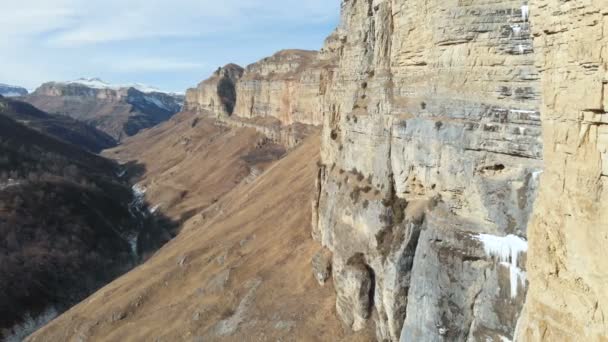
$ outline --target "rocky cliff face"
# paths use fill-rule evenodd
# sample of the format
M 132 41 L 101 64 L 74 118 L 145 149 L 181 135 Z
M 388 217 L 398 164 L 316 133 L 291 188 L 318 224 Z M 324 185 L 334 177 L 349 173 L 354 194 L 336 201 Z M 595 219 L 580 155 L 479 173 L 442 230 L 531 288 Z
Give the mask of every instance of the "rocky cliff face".
M 208 79 L 200 83 L 196 88 L 188 89 L 186 96 L 185 110 L 194 111 L 208 111 L 214 113 L 219 116 L 228 116 L 233 113 L 236 101 L 236 84 L 243 74 L 244 69 L 236 64 L 229 64 L 220 68 Z
M 546 167 L 542 177 L 540 195 L 529 232 L 531 246 L 528 261 L 528 270 L 531 285 L 519 331 L 519 341 L 606 341 L 608 337 L 608 324 L 605 318 L 608 308 L 608 273 L 606 269 L 608 234 L 608 109 L 608 58 L 605 54 L 608 39 L 606 33 L 608 26 L 608 1 L 577 1 L 537 0 L 532 3 L 531 13 L 533 18 L 537 61 L 542 78 L 544 155 Z
M 316 51 L 294 50 L 283 50 L 270 57 L 248 66 L 244 71 L 235 65 L 229 65 L 216 71 L 209 79 L 204 81 L 195 89 L 190 89 L 187 94 L 186 108 L 199 111 L 209 111 L 219 116 L 234 115 L 243 118 L 273 118 L 278 120 L 284 125 L 299 123 L 319 126 L 322 122 L 323 106 L 327 88 L 332 76 L 333 65 L 330 53 L 320 54 Z
M 321 124 L 321 107 L 327 74 L 322 65 L 318 64 L 317 52 L 297 50 L 284 50 L 270 57 L 248 66 L 243 77 L 237 85 L 237 102 L 235 111 L 239 116 L 248 117 L 261 117 L 269 116 L 277 118 L 284 124 L 290 124 L 297 122 L 315 125 Z
M 136 86 L 112 86 L 98 79 L 62 83 L 54 82 L 45 83 L 29 96 L 24 97 L 24 100 L 48 112 L 67 115 L 86 122 L 96 127 L 110 135 L 118 141 L 137 133 L 143 129 L 151 127 L 165 121 L 181 110 L 181 97 L 165 93 L 153 91 Z
M 324 128 L 321 166 L 318 179 L 318 196 L 314 203 L 313 234 L 333 255 L 333 278 L 337 293 L 337 313 L 355 331 L 375 322 L 378 340 L 425 341 L 511 339 L 526 294 L 525 260 L 527 224 L 536 194 L 542 154 L 538 74 L 534 61 L 528 9 L 521 1 L 413 1 L 343 1 L 341 25 L 328 41 L 326 49 L 338 55 L 338 67 L 324 104 Z

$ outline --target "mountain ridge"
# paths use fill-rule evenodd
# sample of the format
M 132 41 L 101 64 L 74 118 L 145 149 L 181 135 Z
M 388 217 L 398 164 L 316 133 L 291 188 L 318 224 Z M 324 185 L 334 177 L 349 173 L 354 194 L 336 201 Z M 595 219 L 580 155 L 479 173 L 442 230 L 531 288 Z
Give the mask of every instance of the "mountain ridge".
M 140 131 L 154 126 L 167 120 L 181 110 L 183 97 L 157 92 L 145 93 L 133 87 L 123 88 L 115 88 L 102 86 L 103 81 L 91 81 L 89 85 L 78 83 L 65 83 L 49 82 L 42 85 L 31 94 L 20 98 L 41 109 L 50 113 L 66 115 L 85 122 L 105 132 L 118 141 L 136 134 Z

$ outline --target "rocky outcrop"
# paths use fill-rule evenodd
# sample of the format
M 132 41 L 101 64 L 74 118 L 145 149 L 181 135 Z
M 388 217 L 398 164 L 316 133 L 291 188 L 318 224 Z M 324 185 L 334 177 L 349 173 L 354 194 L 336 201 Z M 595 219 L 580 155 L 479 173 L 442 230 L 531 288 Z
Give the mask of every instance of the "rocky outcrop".
M 534 26 L 536 58 L 542 78 L 544 155 L 546 167 L 542 177 L 540 194 L 529 231 L 530 245 L 528 264 L 530 287 L 519 329 L 519 341 L 606 341 L 608 337 L 608 324 L 605 317 L 608 312 L 608 273 L 606 268 L 608 235 L 608 105 L 608 57 L 604 54 L 608 39 L 605 32 L 608 27 L 608 2 L 602 0 L 578 1 L 537 0 L 532 2 L 531 13 Z
M 56 82 L 45 83 L 28 96 L 22 99 L 47 112 L 67 115 L 90 124 L 105 132 L 118 140 L 134 135 L 143 129 L 151 127 L 167 120 L 181 110 L 180 97 L 175 95 L 154 91 L 138 86 L 113 86 L 98 80 L 94 79 L 64 83 Z
M 248 66 L 243 77 L 237 84 L 237 101 L 235 111 L 237 115 L 244 117 L 275 117 L 285 124 L 290 124 L 297 122 L 314 125 L 321 124 L 322 106 L 325 84 L 329 76 L 328 72 L 317 57 L 318 53 L 314 51 L 292 50 L 285 50 Z
M 323 103 L 324 127 L 321 165 L 313 216 L 313 236 L 333 252 L 332 268 L 338 297 L 337 311 L 347 324 L 356 329 L 375 321 L 377 340 L 425 341 L 511 339 L 524 301 L 527 284 L 524 272 L 527 226 L 536 194 L 542 160 L 538 72 L 535 68 L 528 9 L 521 1 L 479 1 L 475 2 L 429 1 L 342 1 L 341 25 L 326 42 L 325 52 L 337 55 L 337 66 Z M 367 299 L 352 295 L 362 289 L 367 289 L 368 277 L 353 273 L 349 261 L 356 258 L 374 281 Z M 373 303 L 373 314 L 361 315 L 365 303 Z
M 327 89 L 332 80 L 336 65 L 334 45 L 330 36 L 326 48 L 320 52 L 300 50 L 284 50 L 249 66 L 244 70 L 237 65 L 229 64 L 219 69 L 208 79 L 200 83 L 197 88 L 189 89 L 186 96 L 185 109 L 201 114 L 214 117 L 232 127 L 246 127 L 255 129 L 272 140 L 291 148 L 295 147 L 314 131 L 313 127 L 322 124 L 323 108 L 327 101 Z
M 208 111 L 214 113 L 219 116 L 228 116 L 233 113 L 236 102 L 236 84 L 243 74 L 244 69 L 236 64 L 229 64 L 220 68 L 208 79 L 200 83 L 196 88 L 188 89 L 186 96 L 185 109 L 192 111 Z
M 219 69 L 208 79 L 199 84 L 197 88 L 187 91 L 186 108 L 190 110 L 210 112 L 221 118 L 231 115 L 247 119 L 264 118 L 277 119 L 284 125 L 291 125 L 295 123 L 310 125 L 322 125 L 323 107 L 328 86 L 331 82 L 333 71 L 333 51 L 328 50 L 322 52 L 299 50 L 285 50 L 248 66 L 244 71 L 233 63 Z

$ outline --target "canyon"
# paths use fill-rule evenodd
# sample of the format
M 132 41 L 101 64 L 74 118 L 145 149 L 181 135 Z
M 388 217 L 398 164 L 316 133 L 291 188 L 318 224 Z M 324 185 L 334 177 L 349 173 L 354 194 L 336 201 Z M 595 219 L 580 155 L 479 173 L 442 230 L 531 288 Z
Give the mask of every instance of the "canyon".
M 140 163 L 145 169 L 138 181 L 149 203 L 180 225 L 179 234 L 137 268 L 114 281 L 28 338 L 32 341 L 121 340 L 174 340 L 491 341 L 608 341 L 606 310 L 608 219 L 608 115 L 606 111 L 608 2 L 604 0 L 464 1 L 341 0 L 341 22 L 319 51 L 283 50 L 246 67 L 228 63 L 186 94 L 183 111 L 160 125 L 123 140 L 121 145 L 102 153 L 124 164 Z

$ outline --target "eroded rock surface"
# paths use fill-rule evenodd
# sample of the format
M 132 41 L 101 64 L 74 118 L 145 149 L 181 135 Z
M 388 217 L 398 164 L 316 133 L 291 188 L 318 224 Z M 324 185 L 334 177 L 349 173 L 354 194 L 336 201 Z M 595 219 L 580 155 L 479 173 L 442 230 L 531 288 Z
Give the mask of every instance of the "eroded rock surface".
M 530 33 L 529 10 L 522 1 L 486 1 L 467 2 L 421 1 L 343 1 L 341 25 L 328 40 L 324 49 L 337 55 L 337 67 L 325 101 L 322 155 L 313 220 L 313 236 L 333 252 L 334 274 L 345 274 L 341 267 L 358 255 L 374 276 L 373 315 L 340 314 L 344 321 L 355 328 L 375 322 L 377 340 L 428 341 L 467 341 L 512 339 L 525 296 L 525 251 L 510 242 L 525 240 L 542 164 L 542 148 L 539 106 L 539 84 Z M 334 279 L 339 307 L 362 307 L 363 300 L 353 300 L 353 289 L 366 288 L 366 277 L 348 277 L 349 282 Z M 350 284 L 360 279 L 359 287 Z
M 233 115 L 244 118 L 270 118 L 277 119 L 282 125 L 291 125 L 297 123 L 311 125 L 321 125 L 324 101 L 328 85 L 332 80 L 333 56 L 329 51 L 322 52 L 302 50 L 283 50 L 270 57 L 265 58 L 246 67 L 244 71 L 233 64 L 220 69 L 209 79 L 199 84 L 198 88 L 189 90 L 186 101 L 186 107 L 193 110 L 210 112 L 220 116 Z M 221 94 L 222 88 L 233 89 L 228 92 L 230 96 L 234 95 L 234 100 L 229 106 L 225 105 L 227 96 Z
M 220 68 L 208 79 L 200 83 L 197 88 L 189 89 L 186 94 L 185 109 L 193 111 L 208 111 L 214 113 L 219 116 L 228 116 L 233 113 L 236 101 L 236 84 L 243 74 L 244 69 L 236 64 L 229 64 Z

